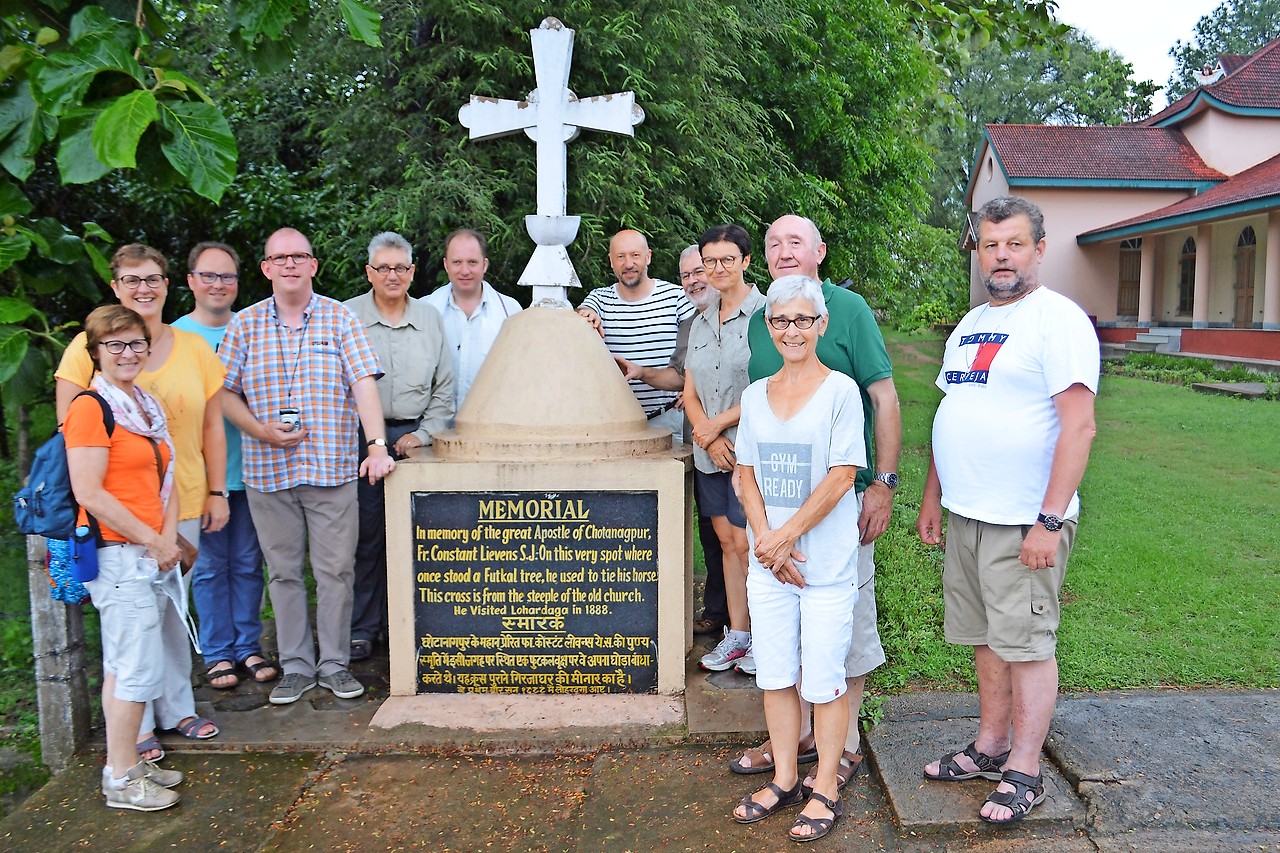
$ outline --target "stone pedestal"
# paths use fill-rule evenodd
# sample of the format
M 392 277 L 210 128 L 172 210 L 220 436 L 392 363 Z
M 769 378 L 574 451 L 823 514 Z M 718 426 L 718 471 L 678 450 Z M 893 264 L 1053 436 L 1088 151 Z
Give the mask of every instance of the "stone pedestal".
M 534 308 L 508 319 L 457 416 L 457 426 L 399 465 L 386 484 L 391 693 L 398 698 L 426 693 L 553 694 L 676 694 L 684 691 L 684 657 L 692 645 L 691 449 L 649 424 L 599 335 L 571 310 Z

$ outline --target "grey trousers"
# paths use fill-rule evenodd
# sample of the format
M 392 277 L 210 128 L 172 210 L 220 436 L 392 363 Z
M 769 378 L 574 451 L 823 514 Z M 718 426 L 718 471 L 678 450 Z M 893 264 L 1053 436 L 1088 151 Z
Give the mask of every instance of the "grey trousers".
M 354 480 L 337 487 L 303 485 L 275 492 L 261 492 L 249 487 L 246 494 L 268 568 L 268 590 L 275 617 L 280 660 L 285 674 L 328 675 L 347 668 L 349 656 L 354 554 L 358 529 L 357 487 Z M 308 613 L 307 591 L 304 579 L 304 548 L 308 543 L 311 568 L 316 581 L 318 658 Z

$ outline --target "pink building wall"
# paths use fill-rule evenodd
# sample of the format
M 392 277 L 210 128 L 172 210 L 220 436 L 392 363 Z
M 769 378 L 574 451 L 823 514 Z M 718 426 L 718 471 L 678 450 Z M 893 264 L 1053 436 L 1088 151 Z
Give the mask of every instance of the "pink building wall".
M 1236 116 L 1213 109 L 1207 110 L 1177 125 L 1207 165 L 1229 175 L 1233 175 L 1280 153 L 1280 119 L 1257 116 Z

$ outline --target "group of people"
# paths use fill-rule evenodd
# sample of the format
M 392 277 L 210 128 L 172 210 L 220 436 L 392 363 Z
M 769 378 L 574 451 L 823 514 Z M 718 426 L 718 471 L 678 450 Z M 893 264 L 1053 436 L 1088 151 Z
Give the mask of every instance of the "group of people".
M 818 275 L 827 250 L 815 225 L 801 216 L 783 216 L 765 232 L 765 257 L 772 283 L 764 296 L 746 281 L 752 243 L 745 229 L 731 224 L 710 229 L 679 257 L 681 284 L 693 314 L 667 283 L 648 278 L 650 255 L 642 234 L 621 231 L 610 246 L 617 284 L 591 293 L 578 311 L 599 330 L 651 420 L 682 434 L 668 413 L 683 410 L 683 436 L 693 442 L 700 536 L 708 570 L 703 610 L 694 633 L 722 636 L 700 662 L 706 670 L 751 673 L 762 690 L 769 740 L 734 757 L 729 768 L 739 774 L 772 773 L 772 781 L 742 799 L 731 815 L 740 823 L 755 823 L 789 807 L 805 804 L 787 836 L 805 843 L 827 835 L 841 816 L 840 792 L 863 766 L 857 721 L 867 674 L 886 660 L 876 627 L 874 545 L 890 521 L 901 442 L 897 394 L 885 345 L 866 300 Z M 948 641 L 973 647 L 982 708 L 976 740 L 922 769 L 926 781 L 985 779 L 998 783 L 979 809 L 982 820 L 1001 825 L 1021 820 L 1046 796 L 1038 762 L 1056 700 L 1059 597 L 1079 513 L 1078 489 L 1095 430 L 1093 410 L 1099 375 L 1099 341 L 1081 308 L 1039 284 L 1045 236 L 1042 212 L 1023 198 L 1002 196 L 977 211 L 977 263 L 989 299 L 965 316 L 948 342 L 937 384 L 944 396 L 935 420 L 932 455 L 917 523 L 919 538 L 930 546 L 943 544 L 942 508 L 950 513 L 943 576 Z M 799 767 L 817 760 L 816 768 L 802 777 Z
M 385 534 L 381 482 L 402 457 L 448 427 L 504 320 L 521 308 L 486 282 L 486 243 L 478 232 L 462 228 L 446 238 L 444 260 L 451 281 L 423 301 L 409 295 L 415 270 L 410 243 L 389 231 L 371 240 L 365 272 L 372 288 L 344 304 L 314 292 L 318 262 L 305 235 L 286 227 L 268 238 L 259 270 L 271 282 L 272 296 L 235 313 L 241 265 L 234 248 L 219 242 L 200 243 L 189 252 L 187 281 L 196 308 L 169 326 L 161 319 L 169 287 L 168 260 L 141 243 L 124 246 L 112 257 L 112 289 L 119 303 L 93 310 L 57 368 L 57 412 L 65 436 L 72 486 L 85 518 L 98 524 L 99 573 L 87 586 L 101 617 L 104 668 L 103 701 L 108 747 L 101 788 L 108 806 L 152 812 L 176 804 L 183 774 L 157 765 L 164 756 L 157 729 L 197 740 L 218 736 L 217 724 L 195 713 L 190 636 L 203 656 L 210 687 L 233 690 L 245 678 L 274 685 L 269 702 L 286 706 L 319 685 L 346 700 L 362 695 L 365 687 L 348 671 L 350 661 L 369 657 L 387 628 Z M 261 646 L 264 586 L 274 609 L 279 661 L 269 658 Z M 311 625 L 303 562 L 308 558 L 316 584 L 317 618 Z M 188 584 L 178 567 L 185 552 L 195 553 Z M 199 620 L 198 636 L 188 621 L 188 588 Z
M 171 326 L 160 320 L 169 282 L 164 256 L 136 243 L 118 250 L 111 264 L 118 305 L 96 308 L 58 366 L 58 399 L 76 498 L 101 523 L 98 578 L 87 585 L 102 616 L 108 754 L 101 789 L 112 807 L 155 811 L 175 804 L 181 773 L 161 768 L 157 726 L 197 739 L 217 736 L 217 725 L 194 712 L 184 585 L 171 581 L 185 545 L 198 547 L 191 583 L 209 684 L 219 689 L 279 679 L 269 701 L 288 705 L 319 685 L 346 699 L 364 693 L 348 662 L 369 656 L 387 627 L 383 480 L 404 456 L 450 425 L 502 324 L 521 307 L 487 283 L 487 247 L 481 233 L 461 228 L 445 240 L 444 265 L 451 282 L 420 301 L 409 294 L 415 272 L 411 244 L 391 231 L 372 238 L 365 271 L 372 289 L 343 304 L 314 292 L 317 260 L 305 235 L 286 227 L 269 236 L 260 266 L 273 295 L 234 314 L 240 259 L 223 243 L 201 243 L 190 252 L 188 281 L 196 308 Z M 694 631 L 720 638 L 700 662 L 708 670 L 740 669 L 762 688 L 769 739 L 729 762 L 735 774 L 773 774 L 770 783 L 742 799 L 731 816 L 749 824 L 804 803 L 788 836 L 803 843 L 827 835 L 841 816 L 840 792 L 863 766 L 858 717 L 867 674 L 886 660 L 876 627 L 874 544 L 890 522 L 900 449 L 900 418 L 890 359 L 867 301 L 819 275 L 827 248 L 812 220 L 789 214 L 770 224 L 763 241 L 771 284 L 764 295 L 747 281 L 753 240 L 738 224 L 711 227 L 679 256 L 680 286 L 650 277 L 652 254 L 643 233 L 627 229 L 613 235 L 608 252 L 616 283 L 591 291 L 577 310 L 599 332 L 651 423 L 693 444 L 700 533 L 708 570 L 704 609 Z M 948 343 L 937 385 L 943 391 L 917 528 L 924 543 L 942 544 L 942 507 L 949 511 L 944 578 L 947 640 L 974 647 L 982 709 L 977 738 L 922 770 L 928 780 L 990 779 L 999 783 L 979 812 L 993 824 L 1018 821 L 1044 798 L 1038 760 L 1056 699 L 1058 599 L 1079 509 L 1076 491 L 1089 456 L 1098 373 L 1097 338 L 1081 309 L 1038 283 L 1045 231 L 1040 211 L 1023 199 L 1006 196 L 979 210 L 977 260 L 990 300 L 967 314 Z M 260 646 L 264 556 L 278 639 L 278 664 Z M 315 632 L 309 620 L 303 567 L 308 551 L 318 602 Z M 103 396 L 116 421 L 109 426 L 86 387 Z

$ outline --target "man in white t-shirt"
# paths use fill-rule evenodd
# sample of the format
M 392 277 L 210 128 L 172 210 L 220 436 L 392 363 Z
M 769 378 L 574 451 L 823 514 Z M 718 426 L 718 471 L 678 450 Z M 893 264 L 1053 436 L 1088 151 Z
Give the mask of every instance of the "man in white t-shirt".
M 443 319 L 446 344 L 454 359 L 454 413 L 460 409 L 478 372 L 506 319 L 523 310 L 516 300 L 497 291 L 485 278 L 489 265 L 486 239 L 480 232 L 468 228 L 460 228 L 450 233 L 445 240 L 444 266 L 450 281 L 427 296 L 424 301 L 439 311 Z M 453 426 L 454 419 L 451 415 L 449 426 Z
M 920 540 L 935 546 L 942 541 L 942 508 L 949 510 L 944 569 L 945 632 L 948 642 L 974 647 L 980 702 L 979 733 L 972 744 L 924 767 L 927 780 L 950 781 L 983 778 L 1000 783 L 979 810 L 982 820 L 1003 825 L 1021 820 L 1045 796 L 1039 763 L 1057 695 L 1056 635 L 1060 614 L 1059 596 L 1076 528 L 1079 505 L 1078 491 L 1095 433 L 1094 404 L 1099 375 L 1099 341 L 1088 317 L 1074 302 L 1040 285 L 1039 268 L 1045 247 L 1043 216 L 1037 207 L 1021 197 L 1000 197 L 978 210 L 978 268 L 991 298 L 965 315 L 948 341 L 937 385 L 944 393 L 934 423 L 932 457 L 917 524 Z
M 577 309 L 603 336 L 606 346 L 613 355 L 645 368 L 666 368 L 676 347 L 680 323 L 696 312 L 680 286 L 648 276 L 648 269 L 653 257 L 645 236 L 636 230 L 624 229 L 610 240 L 610 265 L 618 279 L 615 284 L 592 290 Z M 677 440 L 683 435 L 683 414 L 676 408 L 679 392 L 651 386 L 638 379 L 629 379 L 629 385 L 653 427 L 668 429 Z

